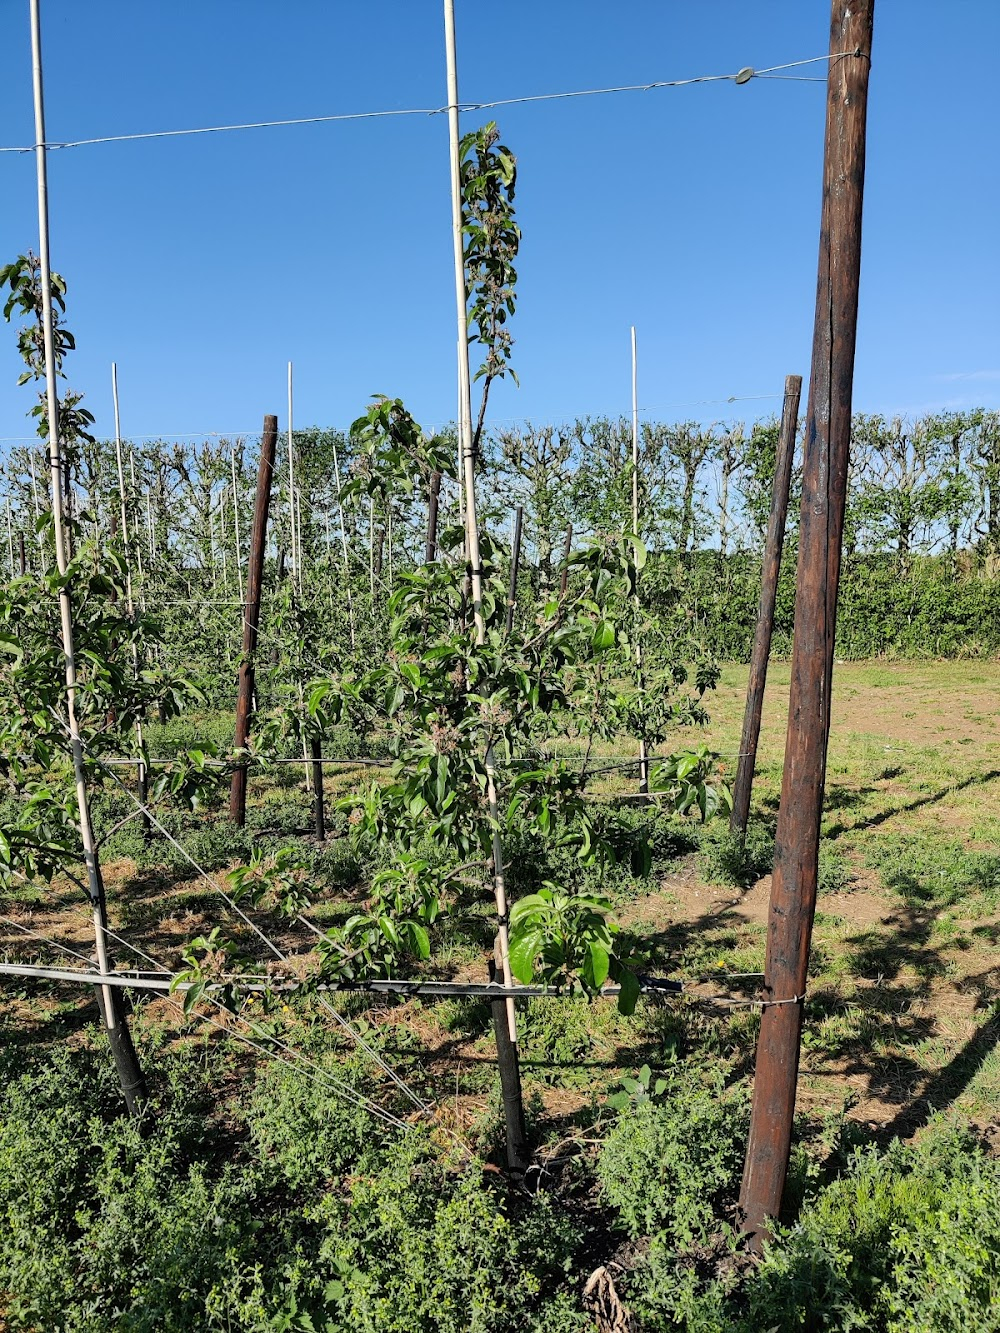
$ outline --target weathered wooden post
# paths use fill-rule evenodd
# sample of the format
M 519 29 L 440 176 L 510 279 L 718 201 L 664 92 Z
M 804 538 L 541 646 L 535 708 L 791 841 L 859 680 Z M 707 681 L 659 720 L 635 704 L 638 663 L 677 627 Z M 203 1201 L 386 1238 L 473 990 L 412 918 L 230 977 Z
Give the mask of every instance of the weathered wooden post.
M 249 739 L 255 676 L 255 656 L 257 648 L 268 514 L 277 443 L 277 416 L 267 415 L 264 419 L 248 569 L 242 655 L 239 671 L 235 736 L 236 751 L 244 750 Z M 247 764 L 241 761 L 234 769 L 231 782 L 230 803 L 230 817 L 239 826 L 244 826 L 246 818 Z
M 322 757 L 322 744 L 319 738 L 313 738 L 310 742 L 312 765 L 312 780 L 314 799 L 314 819 L 315 835 L 319 841 L 325 840 L 325 818 Z
M 769 916 L 762 1019 L 758 1050 L 751 1123 L 741 1194 L 743 1225 L 758 1248 L 780 1208 L 789 1158 L 809 953 L 816 897 L 818 852 L 830 718 L 830 696 L 849 451 L 860 266 L 866 118 L 874 0 L 833 0 L 817 298 L 803 465 L 803 486 L 788 727 Z
M 801 375 L 786 376 L 783 410 L 776 454 L 771 503 L 762 568 L 761 592 L 748 681 L 746 704 L 737 770 L 734 786 L 730 828 L 743 840 L 746 834 L 772 636 L 777 589 L 785 530 L 802 382 Z

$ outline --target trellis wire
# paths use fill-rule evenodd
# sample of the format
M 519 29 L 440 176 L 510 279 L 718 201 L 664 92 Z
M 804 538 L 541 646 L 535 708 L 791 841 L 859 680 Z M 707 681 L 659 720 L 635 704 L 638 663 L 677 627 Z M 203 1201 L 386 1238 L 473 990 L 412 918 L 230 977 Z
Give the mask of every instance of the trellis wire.
M 500 999 L 577 998 L 575 993 L 556 986 L 485 983 L 466 983 L 432 980 L 412 980 L 392 978 L 310 984 L 310 990 L 328 993 L 365 993 L 395 995 L 411 998 L 472 998 L 490 1001 Z M 0 964 L 0 974 L 91 985 L 112 986 L 170 994 L 189 990 L 194 983 L 177 981 L 178 974 L 152 974 L 137 970 L 106 973 L 4 962 Z M 777 1001 L 720 995 L 704 995 L 686 988 L 684 982 L 641 976 L 639 980 L 640 991 L 647 995 L 688 999 L 696 1002 L 731 1007 L 766 1008 L 805 1001 L 805 994 Z M 289 995 L 305 988 L 304 983 L 246 982 L 236 988 L 250 994 L 271 993 Z M 620 993 L 620 985 L 601 987 L 596 994 L 598 998 L 613 998 Z M 234 978 L 206 988 L 206 992 L 237 984 Z M 352 1031 L 355 1040 L 364 1045 L 360 1034 Z M 764 974 L 734 974 L 734 976 L 759 977 Z M 394 1081 L 399 1077 L 386 1067 Z M 347 1020 L 338 1014 L 339 1021 L 346 1024 Z
M 0 153 L 26 154 L 39 148 L 50 151 L 106 144 L 240 131 L 388 118 L 445 115 L 452 109 L 450 105 L 432 107 L 389 109 L 212 126 L 123 134 L 68 141 L 46 141 L 33 145 L 0 147 Z M 744 84 L 755 78 L 786 78 L 796 81 L 793 76 L 781 76 L 780 71 L 859 54 L 853 51 L 814 57 L 756 70 L 748 66 L 733 73 L 696 76 L 679 79 L 551 93 L 454 104 L 458 112 L 469 112 L 511 106 L 637 92 L 645 92 L 717 82 Z M 826 82 L 821 79 L 807 81 Z

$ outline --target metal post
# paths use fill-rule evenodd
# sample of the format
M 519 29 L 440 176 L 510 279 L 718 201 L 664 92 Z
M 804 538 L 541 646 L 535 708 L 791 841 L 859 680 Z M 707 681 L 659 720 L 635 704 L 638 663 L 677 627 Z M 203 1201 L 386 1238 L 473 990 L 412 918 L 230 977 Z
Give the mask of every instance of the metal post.
M 248 569 L 242 655 L 239 673 L 235 736 L 236 751 L 245 749 L 250 735 L 250 724 L 255 678 L 255 656 L 257 647 L 268 514 L 277 443 L 277 416 L 267 414 L 264 418 Z M 242 762 L 233 769 L 230 796 L 230 817 L 238 826 L 244 826 L 246 820 L 247 766 Z
M 852 393 L 859 288 L 866 118 L 874 0 L 833 0 L 816 313 L 803 462 L 803 485 L 788 726 L 769 915 L 762 1021 L 758 1047 L 752 1116 L 741 1194 L 744 1225 L 758 1248 L 779 1211 L 789 1158 L 796 1091 L 802 1021 L 817 884 L 819 836 L 824 791 L 837 602 L 850 441 Z
M 290 532 L 290 547 L 292 571 L 292 582 L 297 588 L 300 595 L 302 590 L 299 551 L 296 534 L 297 530 L 295 496 L 293 428 L 293 363 L 289 360 L 287 368 L 287 392 L 288 414 L 287 446 L 288 450 Z
M 466 280 L 463 244 L 457 56 L 454 0 L 444 0 L 454 273 L 457 325 L 460 420 L 459 424 L 465 504 L 466 555 L 469 567 L 473 618 L 477 645 L 484 645 L 486 636 L 482 599 L 482 573 L 475 486 L 475 462 L 472 437 Z M 514 1174 L 524 1172 L 528 1159 L 517 1051 L 516 1010 L 512 996 L 505 1003 L 510 1049 L 498 1045 L 498 1056 L 508 1118 L 508 1163 Z M 494 889 L 498 926 L 494 954 L 506 987 L 514 986 L 509 957 L 508 912 L 500 832 L 494 831 L 492 849 Z M 484 758 L 487 780 L 487 805 L 495 831 L 500 827 L 493 750 L 489 744 Z
M 733 795 L 730 828 L 742 841 L 746 834 L 772 636 L 778 579 L 781 561 L 796 437 L 802 378 L 796 375 L 786 377 L 783 410 L 776 455 L 770 512 L 763 559 L 760 600 L 750 666 L 744 719 Z
M 41 293 L 53 522 L 57 566 L 61 579 L 59 598 L 62 646 L 65 660 L 66 716 L 72 758 L 80 832 L 86 870 L 88 896 L 91 903 L 98 964 L 104 976 L 111 970 L 107 946 L 105 897 L 87 792 L 82 740 L 76 716 L 77 681 L 71 593 L 65 578 L 68 562 L 62 491 L 63 462 L 61 458 L 51 284 L 45 124 L 39 0 L 29 0 L 32 54 Z M 104 986 L 102 1016 L 119 1072 L 128 1110 L 137 1111 L 146 1095 L 145 1083 L 133 1050 L 130 1061 L 121 1036 L 126 1026 L 123 1005 L 110 986 Z

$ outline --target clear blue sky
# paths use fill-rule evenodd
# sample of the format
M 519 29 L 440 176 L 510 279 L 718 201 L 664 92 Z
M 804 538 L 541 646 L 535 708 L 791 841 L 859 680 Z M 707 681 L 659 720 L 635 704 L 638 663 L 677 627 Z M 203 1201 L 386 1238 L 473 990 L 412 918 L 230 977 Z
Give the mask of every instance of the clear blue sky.
M 252 430 L 268 410 L 284 418 L 286 360 L 296 363 L 297 423 L 346 424 L 376 390 L 401 396 L 426 424 L 454 416 L 454 328 L 446 117 L 436 116 L 90 147 L 50 155 L 53 265 L 70 281 L 71 381 L 110 430 L 109 362 L 118 360 L 126 433 Z M 821 83 L 751 81 L 509 108 L 498 113 L 503 135 L 520 159 L 518 202 L 523 241 L 515 355 L 522 387 L 498 392 L 493 418 L 553 419 L 629 410 L 629 324 L 639 327 L 641 405 L 651 416 L 709 418 L 763 415 L 778 401 L 699 405 L 698 400 L 779 392 L 786 372 L 807 373 L 815 284 L 824 97 Z M 877 0 L 856 406 L 886 412 L 1000 403 L 1000 79 L 1000 0 Z M 42 0 L 50 140 L 360 110 L 441 105 L 445 100 L 442 10 L 438 0 L 289 0 L 130 0 Z M 821 55 L 828 49 L 828 0 L 622 0 L 510 0 L 501 6 L 458 0 L 460 96 L 474 100 L 733 71 Z M 0 120 L 4 145 L 32 142 L 28 0 L 7 0 Z M 2 259 L 37 245 L 32 157 L 2 154 Z M 23 435 L 31 391 L 17 388 L 13 333 L 0 331 L 0 437 Z

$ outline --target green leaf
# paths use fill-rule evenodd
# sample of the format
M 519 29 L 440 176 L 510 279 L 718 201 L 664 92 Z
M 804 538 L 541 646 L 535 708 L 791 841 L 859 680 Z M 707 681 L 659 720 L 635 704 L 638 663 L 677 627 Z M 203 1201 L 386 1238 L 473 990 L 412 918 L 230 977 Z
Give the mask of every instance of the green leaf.
M 415 922 L 410 922 L 408 928 L 415 950 L 422 961 L 430 958 L 430 942 L 428 933 L 424 927 Z
M 619 978 L 620 990 L 618 1001 L 618 1011 L 623 1015 L 628 1016 L 633 1014 L 641 992 L 639 981 L 631 970 L 622 967 Z
M 603 985 L 608 976 L 610 965 L 610 958 L 607 950 L 598 944 L 592 942 L 588 946 L 587 970 L 589 974 L 587 979 L 593 988 L 598 989 Z
M 534 976 L 534 961 L 542 947 L 542 935 L 540 931 L 530 931 L 512 937 L 509 946 L 509 957 L 511 970 L 516 979 L 523 984 L 530 984 Z

